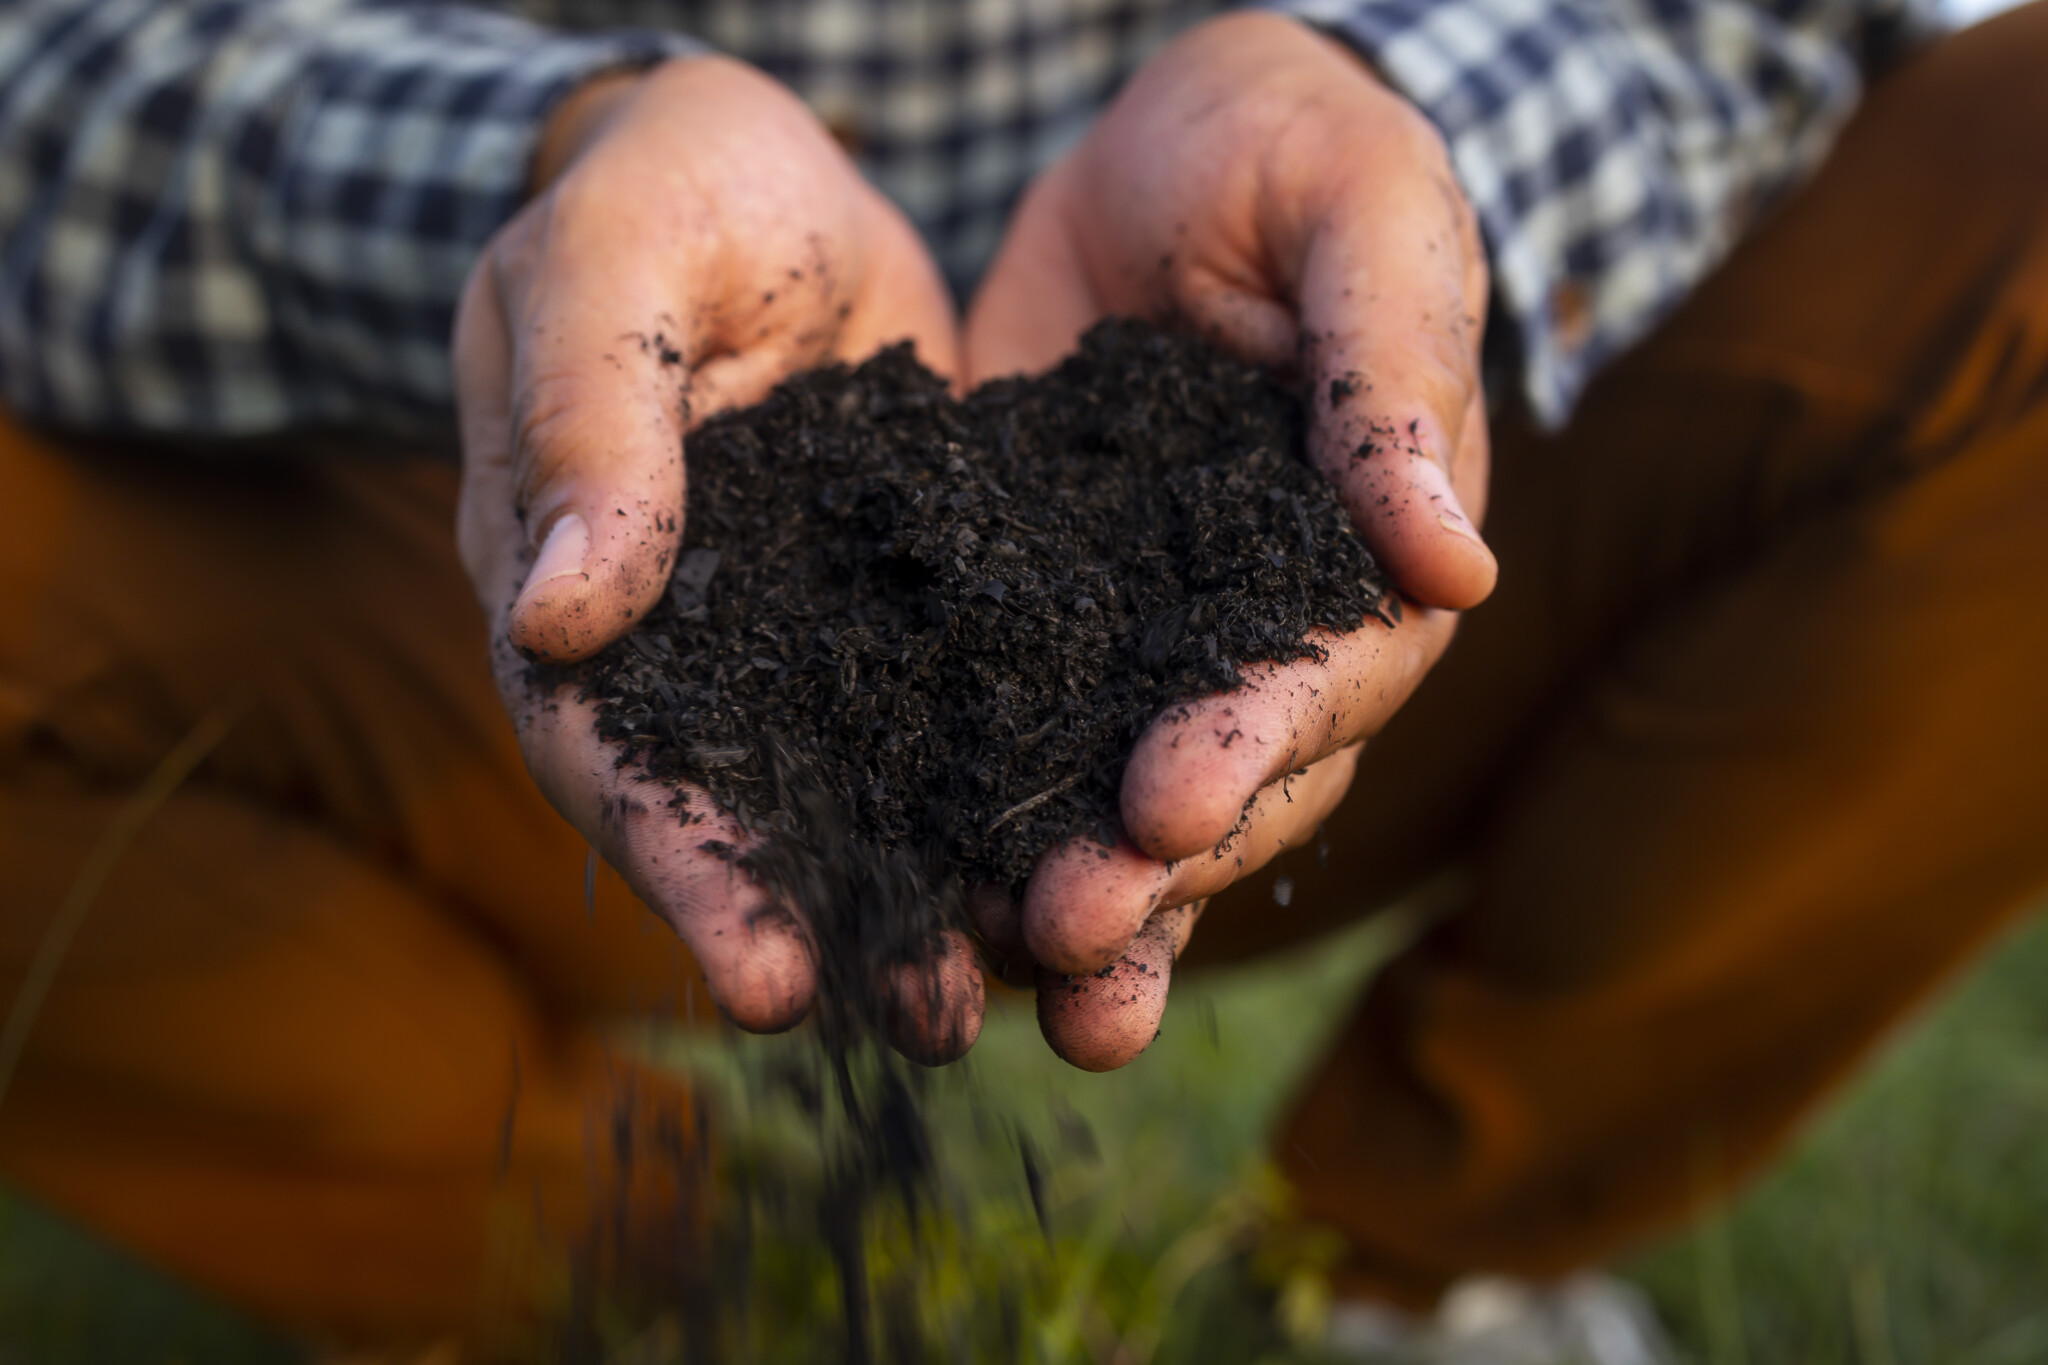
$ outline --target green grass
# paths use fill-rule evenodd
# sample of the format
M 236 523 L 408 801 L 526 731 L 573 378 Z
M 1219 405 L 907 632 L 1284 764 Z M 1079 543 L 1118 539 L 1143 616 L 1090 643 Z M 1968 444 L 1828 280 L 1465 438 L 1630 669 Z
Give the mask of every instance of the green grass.
M 1870 1365 L 2031 1365 L 2048 1360 L 2048 926 L 2036 922 L 1918 1026 L 1909 1029 L 1763 1184 L 1729 1211 L 1630 1267 L 1699 1358 L 1727 1365 L 1784 1361 Z
M 300 1359 L 301 1352 L 247 1324 L 226 1309 L 172 1283 L 16 1195 L 0 1189 L 0 1365 L 287 1365 Z
M 1043 1050 L 1025 1000 L 998 1010 L 970 1061 L 928 1080 L 953 1202 L 915 1237 L 903 1221 L 882 1219 L 867 1241 L 876 1276 L 929 1336 L 987 1355 L 1004 1335 L 1004 1294 L 1026 1360 L 1305 1364 L 1315 1357 L 1295 1343 L 1319 1316 L 1321 1245 L 1286 1216 L 1286 1194 L 1264 1167 L 1260 1137 L 1280 1102 L 1387 940 L 1370 928 L 1300 955 L 1179 984 L 1159 1043 L 1130 1070 L 1106 1077 L 1071 1072 Z M 1649 1291 L 1689 1357 L 1713 1365 L 1851 1362 L 1866 1365 L 2020 1365 L 2048 1357 L 2048 926 L 2033 925 L 1889 1050 L 1772 1175 L 1725 1213 L 1620 1268 Z M 0 1193 L 0 1362 L 268 1363 L 294 1360 L 296 1353 L 19 1199 Z M 766 1077 L 807 1063 L 801 1040 L 696 1038 L 666 1043 L 726 1096 L 742 1156 L 797 1190 L 821 1177 L 817 1141 Z M 837 1287 L 821 1248 L 769 1218 L 756 1226 L 761 1310 L 748 1328 L 751 1355 L 763 1362 L 833 1359 Z M 1025 1191 L 1019 1136 L 1041 1157 L 1047 1224 L 1042 1233 Z M 634 1360 L 672 1359 L 663 1325 L 641 1322 Z

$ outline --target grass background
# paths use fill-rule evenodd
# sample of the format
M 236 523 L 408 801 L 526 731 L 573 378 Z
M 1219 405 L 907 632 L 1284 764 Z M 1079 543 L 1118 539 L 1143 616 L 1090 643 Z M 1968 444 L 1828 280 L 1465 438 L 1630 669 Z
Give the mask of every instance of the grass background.
M 944 1212 L 947 1231 L 911 1246 L 902 1227 L 878 1229 L 869 1252 L 918 1286 L 931 1330 L 963 1342 L 987 1326 L 999 1283 L 1024 1286 L 1012 1304 L 1029 1360 L 1312 1363 L 1301 1342 L 1321 1310 L 1315 1239 L 1284 1218 L 1285 1194 L 1262 1165 L 1261 1136 L 1340 1008 L 1388 946 L 1387 930 L 1368 927 L 1299 954 L 1178 983 L 1160 1042 L 1127 1071 L 1102 1078 L 1068 1070 L 1042 1048 L 1026 1000 L 997 1012 L 972 1058 L 929 1084 L 951 1189 L 976 1191 Z M 2048 925 L 2033 923 L 1888 1047 L 1875 1066 L 1817 1122 L 1779 1169 L 1725 1212 L 1616 1268 L 1648 1291 L 1688 1359 L 1719 1365 L 2028 1365 L 2048 1357 Z M 0 1188 L 0 1362 L 287 1365 L 306 1353 L 139 1265 L 19 1196 Z M 759 1078 L 800 1055 L 801 1041 L 696 1037 L 655 1041 L 722 1091 L 756 1161 L 799 1168 L 817 1156 Z M 817 1250 L 769 1231 L 751 1354 L 761 1361 L 834 1359 L 838 1312 Z M 658 1364 L 673 1357 L 671 1324 L 637 1322 L 613 1358 Z M 1016 1151 L 1019 1133 L 1042 1155 L 1047 1233 L 1033 1216 Z

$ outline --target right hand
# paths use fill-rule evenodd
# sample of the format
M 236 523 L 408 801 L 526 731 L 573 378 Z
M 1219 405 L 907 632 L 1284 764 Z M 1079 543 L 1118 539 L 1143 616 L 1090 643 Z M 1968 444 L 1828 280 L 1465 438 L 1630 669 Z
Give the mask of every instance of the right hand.
M 1344 634 L 1318 634 L 1322 657 L 1244 667 L 1241 686 L 1170 708 L 1137 741 L 1121 781 L 1121 838 L 1111 850 L 1082 837 L 1042 857 L 1007 925 L 999 912 L 984 937 L 1019 942 L 1041 966 L 1041 1017 L 1051 1044 L 1075 1064 L 1102 1070 L 1129 1062 L 1155 1035 L 1173 962 L 1193 929 L 1198 904 L 1313 834 L 1349 787 L 1361 744 L 1388 722 L 1448 646 L 1458 615 L 1492 591 L 1497 564 L 1480 536 L 1490 456 L 1479 360 L 1489 276 L 1479 230 L 1436 129 L 1344 46 L 1293 17 L 1245 10 L 1207 21 L 1155 54 L 1070 153 L 1041 176 L 1021 205 L 968 317 L 967 363 L 971 381 L 1050 367 L 1097 317 L 1119 314 L 1171 319 L 1256 363 L 1296 372 L 1310 399 L 1309 456 L 1334 484 L 1362 536 L 1407 604 L 1397 628 L 1373 619 Z
M 912 228 L 870 187 L 797 98 L 750 67 L 712 56 L 678 59 L 642 75 L 602 78 L 567 100 L 543 134 L 533 200 L 489 242 L 464 288 L 453 343 L 464 462 L 457 540 L 492 629 L 494 669 L 530 771 L 548 799 L 688 943 L 719 1006 L 740 1026 L 763 1032 L 792 1026 L 807 1010 L 817 978 L 804 925 L 707 843 L 746 847 L 750 838 L 700 790 L 677 791 L 648 779 L 597 739 L 591 705 L 535 683 L 528 663 L 586 659 L 624 634 L 665 592 L 686 516 L 684 433 L 713 411 L 756 401 L 788 374 L 834 360 L 855 361 L 898 339 L 911 338 L 925 364 L 946 375 L 958 369 L 956 326 L 948 294 Z M 956 934 L 896 983 L 899 1046 L 931 1061 L 964 1052 L 980 1028 L 981 979 L 967 940 Z M 673 804 L 680 795 L 697 821 L 684 825 Z

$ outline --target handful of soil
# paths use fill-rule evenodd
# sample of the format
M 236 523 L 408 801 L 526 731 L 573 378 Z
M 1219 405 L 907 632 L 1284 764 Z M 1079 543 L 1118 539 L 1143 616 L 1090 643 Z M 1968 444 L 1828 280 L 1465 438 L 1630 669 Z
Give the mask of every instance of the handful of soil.
M 619 645 L 558 675 L 597 703 L 599 732 L 654 778 L 700 786 L 763 840 L 740 862 L 802 918 L 813 940 L 820 1041 L 846 1122 L 812 1212 L 839 1270 L 850 1362 L 877 1358 L 863 1232 L 876 1199 L 891 1190 L 912 1216 L 943 1203 L 915 1076 L 870 1044 L 892 1025 L 886 968 L 926 960 L 941 931 L 964 926 L 963 883 L 1021 884 L 1041 851 L 1080 834 L 1111 842 L 1125 757 L 1144 727 L 1176 703 L 1236 685 L 1243 665 L 1312 655 L 1311 629 L 1348 630 L 1399 608 L 1331 486 L 1306 463 L 1303 403 L 1269 376 L 1194 340 L 1132 322 L 1105 322 L 1049 375 L 992 383 L 960 401 L 902 345 L 855 368 L 829 367 L 790 379 L 758 406 L 713 418 L 689 439 L 686 534 L 668 595 Z M 749 1263 L 741 1254 L 706 1256 L 693 1305 L 733 1304 L 745 1289 L 719 1280 Z M 1034 1202 L 1040 1182 L 1028 1147 L 1020 1149 Z M 783 1209 L 788 1191 L 769 1191 L 757 1203 Z M 710 1342 L 716 1314 L 691 1313 Z
M 1332 488 L 1303 458 L 1307 419 L 1297 394 L 1203 342 L 1126 320 L 1098 324 L 1068 360 L 1045 376 L 993 382 L 960 401 L 901 344 L 854 368 L 831 366 L 789 379 L 759 406 L 714 417 L 689 439 L 686 535 L 668 596 L 623 642 L 572 671 L 599 709 L 601 735 L 624 745 L 652 777 L 700 785 L 750 829 L 790 835 L 817 859 L 908 858 L 921 896 L 956 878 L 1017 885 L 1046 847 L 1087 832 L 1109 840 L 1125 758 L 1144 726 L 1173 704 L 1235 685 L 1242 665 L 1310 656 L 1312 628 L 1351 629 L 1398 606 Z M 818 879 L 815 864 L 801 881 L 816 895 L 849 894 L 872 875 Z M 851 907 L 801 906 L 815 924 Z

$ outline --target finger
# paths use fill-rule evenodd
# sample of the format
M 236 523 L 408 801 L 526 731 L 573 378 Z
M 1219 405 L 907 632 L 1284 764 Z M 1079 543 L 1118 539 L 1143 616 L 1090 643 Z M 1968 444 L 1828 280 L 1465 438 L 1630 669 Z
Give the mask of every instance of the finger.
M 966 383 L 971 387 L 999 377 L 1045 371 L 1073 350 L 1080 335 L 1103 314 L 1102 304 L 1089 285 L 1067 199 L 1073 175 L 1064 162 L 1042 176 L 1025 197 L 971 304 L 965 330 Z
M 1135 745 L 1121 784 L 1120 807 L 1127 836 L 1149 857 L 1164 860 L 1187 857 L 1218 844 L 1238 822 L 1253 795 L 1292 770 L 1307 766 L 1377 732 L 1409 697 L 1448 640 L 1456 619 L 1449 613 L 1411 607 L 1393 628 L 1374 620 L 1341 636 L 1322 631 L 1309 638 L 1325 650 L 1322 658 L 1240 669 L 1246 685 L 1175 706 L 1152 723 Z
M 558 663 L 587 657 L 622 634 L 662 594 L 681 531 L 685 480 L 682 448 L 688 356 L 695 340 L 659 301 L 673 298 L 675 266 L 666 253 L 621 249 L 619 222 L 587 199 L 586 179 L 574 171 L 503 234 L 480 268 L 503 320 L 510 353 L 508 419 L 501 438 L 514 475 L 513 496 L 534 559 L 510 612 L 507 636 L 528 656 Z
M 851 220 L 829 237 L 813 233 L 797 267 L 759 271 L 759 262 L 726 260 L 725 294 L 708 310 L 710 321 L 695 338 L 689 357 L 689 421 L 695 425 L 722 411 L 758 403 L 783 379 L 835 357 L 854 306 L 850 289 L 862 272 L 861 252 Z
M 1107 849 L 1089 839 L 1074 840 L 1042 857 L 1027 887 L 1024 908 L 1024 933 L 1036 961 L 1057 972 L 1088 973 L 1116 961 L 1145 924 L 1161 909 L 1209 897 L 1260 868 L 1287 848 L 1308 841 L 1341 800 L 1354 775 L 1359 748 L 1353 745 L 1317 763 L 1288 771 L 1233 809 L 1228 823 L 1212 842 L 1172 862 L 1155 859 L 1127 840 Z
M 978 1038 L 984 1018 L 984 981 L 970 939 L 960 931 L 945 932 L 931 954 L 922 960 L 895 968 L 889 986 L 891 1004 L 888 1025 L 891 1042 L 902 1055 L 925 1066 L 938 1066 L 964 1056 Z
M 1038 976 L 1037 1009 L 1041 1032 L 1056 1054 L 1079 1069 L 1098 1072 L 1116 1069 L 1138 1057 L 1159 1034 L 1174 963 L 1186 944 L 1203 907 L 1198 904 L 1168 908 L 1150 918 L 1125 952 L 1098 972 L 1070 976 L 1041 968 Z
M 1301 770 L 1289 772 L 1262 790 L 1245 808 L 1237 824 L 1216 845 L 1176 861 L 1163 904 L 1170 905 L 1206 899 L 1260 870 L 1285 850 L 1308 843 L 1339 805 L 1354 777 L 1362 746 L 1355 744 Z
M 532 559 L 531 550 L 513 504 L 514 475 L 511 463 L 510 416 L 511 356 L 499 297 L 481 269 L 470 274 L 458 304 L 453 353 L 463 471 L 458 500 L 457 537 L 459 556 L 496 632 Z
M 1380 177 L 1343 177 L 1315 207 L 1304 235 L 1298 291 L 1316 423 L 1311 453 L 1338 486 L 1358 527 L 1404 594 L 1428 606 L 1468 609 L 1491 593 L 1497 565 L 1479 532 L 1488 451 L 1479 362 L 1488 281 L 1474 218 L 1450 175 L 1434 130 L 1387 92 L 1375 96 L 1400 108 L 1382 121 L 1395 131 L 1380 154 L 1417 193 L 1389 196 Z
M 575 825 L 646 904 L 671 925 L 696 957 L 715 1002 L 739 1026 L 759 1033 L 790 1028 L 804 1016 L 815 992 L 816 975 L 808 940 L 797 918 L 739 865 L 753 839 L 705 793 L 690 788 L 678 793 L 619 764 L 617 750 L 596 740 L 594 706 L 562 693 L 540 700 L 526 688 L 522 661 L 501 645 L 501 685 L 507 692 L 529 767 L 547 799 Z
M 1023 910 L 1024 938 L 1033 960 L 1054 971 L 1084 974 L 1112 965 L 1162 903 L 1172 881 L 1172 867 L 1148 856 L 1126 838 L 1107 846 L 1084 836 L 1052 849 L 1040 858 L 1026 886 Z
M 914 227 L 902 213 L 877 192 L 863 184 L 866 211 L 861 285 L 833 349 L 834 358 L 856 364 L 884 347 L 906 339 L 912 342 L 921 364 L 944 377 L 956 378 L 961 374 L 962 357 L 957 316 L 950 292 Z
M 834 360 L 856 365 L 887 345 L 910 340 L 922 365 L 951 380 L 960 372 L 960 350 L 950 294 L 914 230 L 898 211 L 866 186 L 854 187 L 862 207 L 842 239 L 829 244 L 814 238 L 805 268 L 766 276 L 777 287 L 748 294 L 726 305 L 715 327 L 700 340 L 707 357 L 691 370 L 689 419 L 694 425 L 720 412 L 757 403 L 788 376 Z
M 1015 895 L 1009 887 L 993 883 L 978 883 L 968 886 L 965 899 L 968 919 L 980 943 L 985 962 L 994 976 L 1010 985 L 1021 986 L 1029 984 L 1034 965 L 1024 938 L 1021 896 Z

